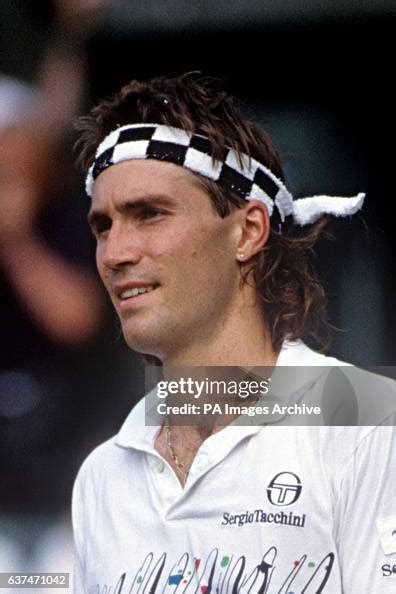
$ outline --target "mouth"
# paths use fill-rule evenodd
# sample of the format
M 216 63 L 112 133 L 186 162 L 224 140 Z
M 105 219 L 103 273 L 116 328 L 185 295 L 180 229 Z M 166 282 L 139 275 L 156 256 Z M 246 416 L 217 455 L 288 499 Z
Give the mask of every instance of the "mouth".
M 155 289 L 155 286 L 147 286 L 149 287 L 144 287 L 134 288 L 122 291 L 119 297 L 122 301 L 128 300 L 129 299 L 134 298 L 140 295 L 151 292 Z
M 116 291 L 116 294 L 118 299 L 119 307 L 122 309 L 127 308 L 131 305 L 136 303 L 136 304 L 144 301 L 148 298 L 150 294 L 158 288 L 159 284 L 153 284 L 151 285 L 129 286 L 122 287 Z

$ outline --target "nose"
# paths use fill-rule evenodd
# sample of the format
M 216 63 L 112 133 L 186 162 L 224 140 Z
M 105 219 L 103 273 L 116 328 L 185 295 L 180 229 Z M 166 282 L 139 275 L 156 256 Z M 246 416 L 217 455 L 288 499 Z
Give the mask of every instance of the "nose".
M 115 222 L 109 230 L 101 245 L 98 244 L 97 257 L 100 263 L 107 269 L 115 269 L 132 264 L 137 264 L 142 257 L 142 247 L 138 238 L 138 234 L 128 226 L 121 224 Z

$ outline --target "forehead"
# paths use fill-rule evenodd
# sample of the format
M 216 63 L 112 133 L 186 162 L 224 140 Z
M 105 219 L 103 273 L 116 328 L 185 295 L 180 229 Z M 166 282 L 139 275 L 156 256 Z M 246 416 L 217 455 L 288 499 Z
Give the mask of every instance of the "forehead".
M 124 201 L 128 201 L 158 196 L 166 197 L 176 205 L 181 202 L 185 204 L 200 202 L 204 200 L 210 203 L 209 196 L 200 185 L 196 176 L 191 172 L 175 164 L 148 159 L 144 160 L 135 159 L 126 161 L 109 167 L 99 175 L 93 186 L 92 203 L 92 208 L 103 208 L 111 205 L 116 206 Z

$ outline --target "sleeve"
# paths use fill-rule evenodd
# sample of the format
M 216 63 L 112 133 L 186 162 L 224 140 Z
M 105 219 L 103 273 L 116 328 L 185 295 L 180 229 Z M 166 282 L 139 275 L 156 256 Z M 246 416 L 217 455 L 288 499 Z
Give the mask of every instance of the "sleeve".
M 85 584 L 85 543 L 84 536 L 85 532 L 84 525 L 84 485 L 83 472 L 81 468 L 74 484 L 72 499 L 72 518 L 74 541 L 74 556 L 73 579 L 73 594 L 86 594 Z
M 340 560 L 344 594 L 360 594 L 364 592 L 390 594 L 396 592 L 396 432 L 395 428 L 396 418 L 395 413 L 383 424 L 370 430 L 356 448 L 351 458 L 344 468 L 339 496 L 335 508 L 336 530 L 335 534 Z

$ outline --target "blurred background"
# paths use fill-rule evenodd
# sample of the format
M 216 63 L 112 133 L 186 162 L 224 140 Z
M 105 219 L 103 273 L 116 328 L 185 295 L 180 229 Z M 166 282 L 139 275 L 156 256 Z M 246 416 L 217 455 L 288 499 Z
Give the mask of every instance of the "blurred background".
M 110 95 L 133 78 L 149 78 L 155 75 L 175 75 L 194 70 L 223 79 L 225 88 L 240 97 L 245 112 L 264 126 L 280 148 L 290 190 L 298 197 L 321 193 L 345 195 L 367 192 L 363 215 L 329 225 L 338 241 L 319 243 L 316 264 L 328 294 L 330 320 L 337 328 L 330 353 L 359 365 L 395 365 L 395 315 L 394 152 L 393 42 L 396 1 L 376 0 L 235 1 L 129 0 L 0 0 L 0 280 L 1 285 L 0 442 L 0 571 L 71 571 L 72 548 L 69 513 L 72 482 L 80 464 L 90 449 L 116 432 L 132 406 L 144 394 L 144 371 L 140 359 L 126 349 L 117 323 L 95 275 L 93 245 L 85 219 L 89 204 L 83 193 L 83 179 L 74 164 L 72 120 L 99 99 Z

